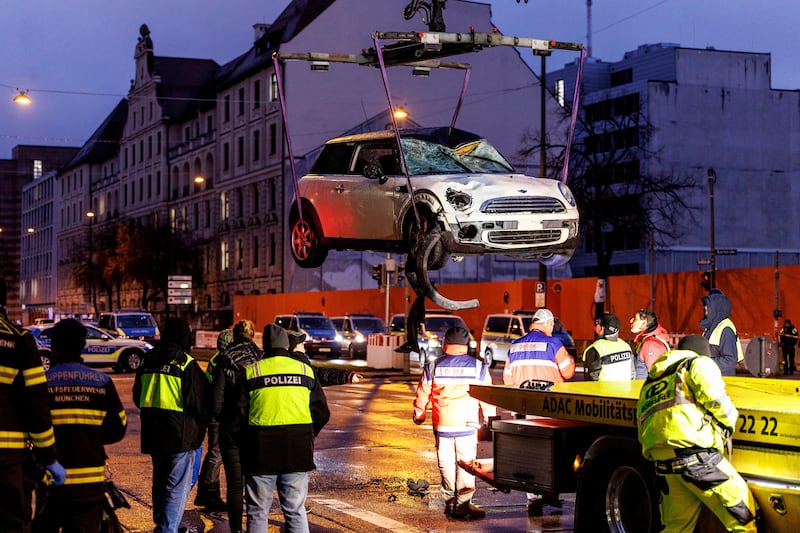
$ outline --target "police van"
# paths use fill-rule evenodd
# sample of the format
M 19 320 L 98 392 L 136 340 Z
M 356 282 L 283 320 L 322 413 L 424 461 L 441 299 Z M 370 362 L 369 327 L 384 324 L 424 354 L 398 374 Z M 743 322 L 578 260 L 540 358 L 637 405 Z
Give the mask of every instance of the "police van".
M 525 335 L 529 330 L 535 310 L 517 310 L 510 313 L 487 315 L 482 332 L 480 346 L 480 353 L 486 363 L 494 367 L 497 361 L 506 361 L 509 349 L 512 342 Z M 559 338 L 569 354 L 575 356 L 576 350 L 571 334 L 556 317 L 552 337 Z
M 98 327 L 122 338 L 128 338 L 137 339 L 149 342 L 156 342 L 160 337 L 160 333 L 155 319 L 150 313 L 143 310 L 130 310 L 124 309 L 119 311 L 101 313 L 98 319 Z

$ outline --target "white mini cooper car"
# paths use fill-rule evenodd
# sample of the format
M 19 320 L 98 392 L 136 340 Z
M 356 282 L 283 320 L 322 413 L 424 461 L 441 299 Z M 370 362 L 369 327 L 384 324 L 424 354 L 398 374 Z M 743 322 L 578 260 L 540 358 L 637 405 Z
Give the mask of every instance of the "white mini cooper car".
M 295 201 L 290 211 L 291 251 L 295 262 L 302 267 L 313 268 L 323 264 L 329 249 L 344 249 L 409 253 L 415 238 L 418 217 L 424 231 L 440 230 L 442 245 L 429 260 L 428 269 L 442 268 L 450 256 L 496 254 L 540 260 L 549 265 L 563 264 L 570 259 L 577 243 L 579 217 L 574 198 L 568 187 L 557 180 L 527 176 L 516 171 L 496 149 L 480 136 L 456 128 L 439 127 L 401 130 L 401 142 L 410 180 L 403 173 L 394 131 L 384 131 L 337 138 L 326 142 L 310 173 L 299 179 L 302 219 Z M 408 182 L 413 190 L 416 208 L 412 205 Z

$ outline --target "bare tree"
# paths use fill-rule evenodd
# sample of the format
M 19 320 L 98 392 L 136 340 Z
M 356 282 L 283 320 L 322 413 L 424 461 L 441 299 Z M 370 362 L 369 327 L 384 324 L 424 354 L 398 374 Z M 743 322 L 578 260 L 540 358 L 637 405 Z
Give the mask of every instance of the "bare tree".
M 691 189 L 697 186 L 693 176 L 650 170 L 658 165 L 661 148 L 652 146 L 655 129 L 643 114 L 637 93 L 583 106 L 578 114 L 573 143 L 571 147 L 567 182 L 575 197 L 581 215 L 580 230 L 582 242 L 596 254 L 598 279 L 604 280 L 608 295 L 608 277 L 611 273 L 611 260 L 614 252 L 621 249 L 643 248 L 649 235 L 653 236 L 656 243 L 663 243 L 679 237 L 688 225 L 686 220 L 694 220 L 693 209 L 687 201 Z M 548 144 L 548 167 L 553 178 L 560 180 L 566 146 Z M 523 155 L 538 153 L 541 142 L 534 139 Z

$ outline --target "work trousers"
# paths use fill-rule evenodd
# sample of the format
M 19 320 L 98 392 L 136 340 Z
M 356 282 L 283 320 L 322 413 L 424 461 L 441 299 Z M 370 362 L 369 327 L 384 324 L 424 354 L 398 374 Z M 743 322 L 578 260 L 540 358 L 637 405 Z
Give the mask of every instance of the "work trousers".
M 783 356 L 784 369 L 784 373 L 792 373 L 796 370 L 795 361 L 795 345 L 790 346 L 784 345 L 780 348 Z
M 745 481 L 728 461 L 720 454 L 715 460 L 720 459 L 715 465 L 708 464 L 702 469 L 703 473 L 693 476 L 687 471 L 661 475 L 665 478 L 668 493 L 662 494 L 660 506 L 664 533 L 693 533 L 703 505 L 709 508 L 729 532 L 756 533 L 756 523 L 754 519 L 754 500 Z
M 436 443 L 438 464 L 441 476 L 441 490 L 446 500 L 453 500 L 456 506 L 470 502 L 475 491 L 475 477 L 457 465 L 459 460 L 470 463 L 476 459 L 477 451 L 477 433 L 473 432 L 470 436 L 448 437 L 436 436 Z
M 32 529 L 33 533 L 93 533 L 100 532 L 103 511 L 103 494 L 98 497 L 83 499 L 77 499 L 76 494 L 80 489 L 80 485 L 68 486 L 50 487 L 47 501 L 42 514 L 35 518 Z M 95 494 L 98 490 L 90 490 Z
M 34 480 L 25 480 L 25 470 L 23 466 L 24 452 L 20 450 L 3 450 L 0 454 L 0 533 L 17 533 L 30 531 L 32 515 L 32 495 L 35 484 Z

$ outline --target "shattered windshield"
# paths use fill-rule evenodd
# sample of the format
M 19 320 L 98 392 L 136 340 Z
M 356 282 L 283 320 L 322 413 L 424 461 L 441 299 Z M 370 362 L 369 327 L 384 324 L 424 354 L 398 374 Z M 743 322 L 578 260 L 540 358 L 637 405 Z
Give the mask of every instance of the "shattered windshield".
M 513 172 L 513 168 L 493 146 L 483 139 L 468 142 L 453 148 L 424 139 L 410 138 L 403 138 L 402 143 L 404 154 L 410 175 L 465 173 L 473 172 L 478 173 L 502 173 Z

